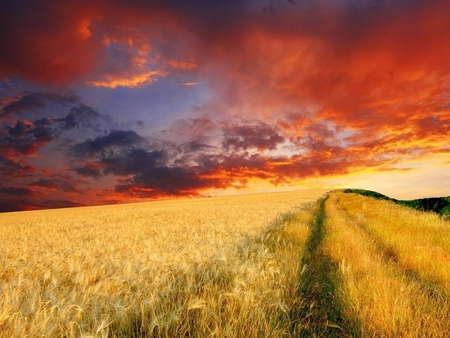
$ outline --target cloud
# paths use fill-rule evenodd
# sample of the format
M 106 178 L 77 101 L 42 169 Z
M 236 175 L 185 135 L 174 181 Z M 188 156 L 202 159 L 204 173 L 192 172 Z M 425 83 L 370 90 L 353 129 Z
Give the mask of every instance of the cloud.
M 183 153 L 200 153 L 206 151 L 217 151 L 217 148 L 201 140 L 194 140 L 181 144 L 180 148 Z
M 176 142 L 181 143 L 188 147 L 191 145 L 195 147 L 195 145 L 199 146 L 201 144 L 206 145 L 213 139 L 220 137 L 218 123 L 209 118 L 203 117 L 197 117 L 199 118 L 183 119 L 178 119 L 172 122 L 169 127 L 161 132 L 166 138 L 170 140 L 174 139 Z
M 35 124 L 29 122 L 17 121 L 13 127 L 9 126 L 6 126 L 7 133 L 0 133 L 0 154 L 9 154 L 9 156 L 29 156 L 34 154 L 45 145 L 53 140 L 57 137 L 57 132 L 52 128 L 47 126 L 44 120 L 37 120 Z
M 228 186 L 226 177 L 220 178 L 210 177 L 203 177 L 198 175 L 207 168 L 203 168 L 176 166 L 168 166 L 166 162 L 165 154 L 161 152 L 148 152 L 141 150 L 134 150 L 128 154 L 122 159 L 107 160 L 107 165 L 105 169 L 105 173 L 112 173 L 118 175 L 131 175 L 131 177 L 123 180 L 122 184 L 116 185 L 115 192 L 131 194 L 137 190 L 142 192 L 146 190 L 145 197 L 160 196 L 198 195 L 200 190 L 213 187 L 219 188 Z M 118 163 L 126 163 L 125 167 Z
M 21 198 L 19 199 L 9 197 L 5 199 L 0 197 L 0 212 L 22 211 L 25 210 L 51 209 L 58 208 L 77 207 L 86 206 L 86 203 L 81 203 L 76 201 L 60 199 L 55 200 L 49 199 L 44 200 L 38 199 Z
M 0 172 L 11 177 L 18 177 L 31 174 L 35 171 L 35 167 L 26 163 L 31 159 L 42 156 L 37 153 L 52 142 L 56 142 L 65 132 L 76 128 L 80 128 L 87 132 L 92 126 L 96 131 L 97 125 L 95 121 L 101 118 L 100 114 L 92 108 L 82 104 L 79 105 L 71 108 L 69 114 L 62 118 L 42 118 L 31 121 L 12 119 L 13 125 L 10 121 L 0 124 Z M 63 145 L 59 141 L 58 146 Z
M 249 1 L 206 2 L 202 0 L 193 0 L 188 4 L 179 0 L 146 2 L 115 0 L 107 3 L 101 0 L 89 1 L 81 0 L 67 5 L 46 0 L 43 2 L 28 0 L 24 6 L 14 3 L 0 3 L 0 44 L 7 47 L 0 57 L 0 76 L 17 76 L 34 82 L 58 85 L 83 82 L 98 86 L 113 88 L 120 86 L 138 86 L 151 83 L 159 76 L 164 76 L 165 70 L 190 71 L 197 67 L 186 42 L 203 43 L 223 35 L 231 28 L 236 31 L 249 12 Z M 182 50 L 174 50 L 174 44 L 187 46 Z
M 0 194 L 5 194 L 11 196 L 28 197 L 37 195 L 37 191 L 27 188 L 6 187 L 0 186 L 0 187 Z
M 139 123 L 139 134 L 131 129 L 137 125 L 103 124 L 105 117 L 75 96 L 32 91 L 4 100 L 0 112 L 0 171 L 7 178 L 22 176 L 19 183 L 40 191 L 63 190 L 69 193 L 83 184 L 87 191 L 95 191 L 99 185 L 109 185 L 115 196 L 148 197 L 194 195 L 211 188 L 245 187 L 253 178 L 286 185 L 306 178 L 347 174 L 372 168 L 380 171 L 434 154 L 447 155 L 450 130 L 450 77 L 448 40 L 450 3 L 442 0 L 418 1 L 280 1 L 180 1 L 79 1 L 66 4 L 28 0 L 26 6 L 10 2 L 0 3 L 0 42 L 4 49 L 0 56 L 0 75 L 31 82 L 44 88 L 80 88 L 80 92 L 90 89 L 111 95 L 142 91 L 141 87 L 161 81 L 168 90 L 189 90 L 180 86 L 203 84 L 190 89 L 199 96 L 179 109 L 185 117 L 168 123 L 164 131 L 152 130 L 151 122 Z M 41 175 L 53 155 L 60 157 L 51 172 L 71 173 L 70 177 Z M 55 104 L 69 110 L 51 116 Z M 69 186 L 71 180 L 85 182 Z M 46 113 L 37 119 L 35 112 Z
M 63 191 L 69 193 L 73 193 L 80 192 L 78 186 L 80 182 L 72 176 L 68 174 L 57 174 L 52 174 L 47 176 L 47 178 L 41 178 L 38 180 L 31 183 L 30 182 L 30 186 L 36 189 L 39 188 L 44 188 L 56 191 Z
M 169 163 L 172 160 L 164 150 L 159 150 L 149 151 L 141 148 L 124 150 L 110 156 L 100 159 L 95 163 L 90 163 L 75 169 L 79 174 L 88 177 L 98 178 L 102 175 L 113 175 L 120 178 L 120 183 L 115 186 L 115 192 L 135 196 L 150 197 L 186 195 L 198 195 L 198 189 L 208 187 L 212 184 L 211 180 L 204 179 L 197 176 L 198 172 L 194 168 L 187 166 L 170 166 Z M 219 180 L 215 180 L 213 186 L 219 186 L 224 183 Z
M 0 44 L 7 47 L 8 52 L 0 54 L 0 75 L 5 76 L 16 75 L 28 80 L 55 84 L 72 81 L 84 73 L 89 71 L 95 62 L 98 41 L 94 37 L 86 39 L 86 32 L 79 29 L 81 24 L 89 17 L 95 15 L 96 9 L 83 0 L 77 4 L 64 5 L 56 4 L 49 1 L 37 1 L 31 0 L 24 3 L 12 2 L 1 2 L 0 7 Z
M 137 197 L 152 197 L 190 195 L 199 195 L 202 190 L 213 188 L 221 189 L 232 186 L 234 181 L 242 182 L 246 181 L 245 174 L 239 172 L 242 166 L 247 168 L 243 171 L 255 170 L 264 163 L 264 159 L 258 155 L 236 154 L 237 153 L 220 155 L 215 152 L 217 148 L 202 141 L 204 134 L 193 132 L 200 138 L 177 146 L 168 141 L 152 142 L 133 132 L 127 131 L 113 131 L 106 136 L 100 137 L 94 140 L 87 140 L 73 147 L 73 154 L 81 160 L 89 156 L 92 160 L 73 167 L 74 171 L 84 177 L 91 177 L 97 179 L 106 176 L 114 176 L 118 182 L 115 187 L 115 192 L 123 195 Z M 260 177 L 269 175 L 260 172 L 254 175 Z M 205 120 L 200 125 L 208 125 Z M 201 121 L 189 121 L 196 124 Z
M 167 73 L 162 71 L 156 70 L 152 70 L 144 73 L 138 74 L 128 75 L 124 74 L 120 75 L 114 75 L 106 74 L 104 80 L 88 81 L 87 84 L 99 87 L 107 87 L 113 89 L 119 87 L 131 87 L 129 88 L 137 87 L 141 87 L 153 83 L 159 77 L 163 77 L 167 75 Z
M 78 103 L 79 97 L 75 95 L 65 95 L 63 96 L 59 94 L 49 93 L 25 93 L 19 98 L 11 100 L 9 103 L 0 110 L 0 118 L 3 114 L 3 116 L 13 114 L 22 113 L 26 111 L 32 111 L 38 109 L 45 108 L 48 104 L 50 102 L 63 105 L 68 105 Z
M 178 84 L 178 85 L 190 87 L 193 86 L 195 86 L 199 83 L 195 82 L 186 82 L 182 83 Z
M 36 168 L 21 161 L 15 161 L 9 158 L 0 155 L 0 172 L 5 179 L 9 179 L 29 175 L 35 172 Z M 4 151 L 5 155 L 11 155 Z
M 54 120 L 57 122 L 63 122 L 62 129 L 67 130 L 78 128 L 86 128 L 92 126 L 92 121 L 100 117 L 100 115 L 97 110 L 83 104 L 80 104 L 76 107 L 72 107 L 69 114 L 63 118 L 58 118 Z
M 278 145 L 284 142 L 285 138 L 276 131 L 276 127 L 270 126 L 262 122 L 257 123 L 259 124 L 251 125 L 227 126 L 223 128 L 224 139 L 221 145 L 227 150 L 231 149 L 240 150 L 246 150 L 250 148 L 255 148 L 261 151 L 264 150 L 272 150 L 276 149 Z
M 450 6 L 445 1 L 433 0 L 425 2 L 388 1 L 384 2 L 345 0 L 338 3 L 326 0 L 319 5 L 313 2 L 271 1 L 212 1 L 194 0 L 187 3 L 180 0 L 143 2 L 139 1 L 77 1 L 69 5 L 50 2 L 44 4 L 29 0 L 25 6 L 4 2 L 0 8 L 1 27 L 0 43 L 8 47 L 0 57 L 0 75 L 19 75 L 25 79 L 46 83 L 68 83 L 82 79 L 83 82 L 113 88 L 119 86 L 137 86 L 154 81 L 156 77 L 174 70 L 196 71 L 211 79 L 216 90 L 250 88 L 257 92 L 270 94 L 258 96 L 262 105 L 278 100 L 321 104 L 324 100 L 328 106 L 338 106 L 344 111 L 345 105 L 353 106 L 366 103 L 369 98 L 391 97 L 393 93 L 417 86 L 417 76 L 430 75 L 444 69 L 450 50 L 444 43 L 449 26 L 446 14 Z M 251 90 L 246 92 L 242 99 L 247 99 L 253 95 Z M 218 83 L 216 77 L 222 76 L 223 83 Z M 342 103 L 344 95 L 350 96 Z M 385 90 L 386 86 L 395 90 Z M 201 69 L 208 69 L 208 74 Z
M 334 124 L 326 121 L 317 122 L 305 120 L 298 131 L 288 137 L 281 134 L 282 130 L 275 125 L 270 125 L 260 121 L 235 121 L 235 123 L 215 122 L 209 119 L 188 119 L 174 122 L 163 134 L 167 136 L 177 135 L 180 142 L 157 140 L 151 140 L 131 131 L 118 130 L 112 131 L 107 135 L 79 143 L 72 148 L 72 153 L 80 162 L 71 169 L 81 176 L 99 179 L 109 176 L 116 179 L 115 194 L 137 198 L 147 198 L 167 196 L 198 195 L 207 189 L 245 188 L 251 179 L 258 179 L 270 182 L 275 185 L 292 183 L 302 179 L 346 174 L 369 167 L 380 167 L 394 164 L 393 160 L 402 149 L 386 150 L 387 145 L 400 141 L 395 141 L 390 137 L 380 143 L 376 138 L 370 141 L 366 138 L 360 140 L 356 135 L 346 138 L 338 137 L 343 131 Z M 289 149 L 290 154 L 282 155 L 274 155 L 264 150 L 280 151 L 282 147 Z
M 73 168 L 74 171 L 78 174 L 83 177 L 91 177 L 95 179 L 97 179 L 104 175 L 102 173 L 102 167 L 104 166 L 97 164 L 99 163 L 94 163 L 90 162 L 92 163 L 86 163 L 80 166 Z
M 198 66 L 198 65 L 192 62 L 187 62 L 172 60 L 168 61 L 167 62 L 167 63 L 171 68 L 187 70 L 191 70 L 197 68 Z M 191 84 L 186 84 L 186 83 L 183 85 L 193 85 Z
M 114 153 L 114 148 L 134 147 L 144 142 L 144 139 L 140 136 L 134 131 L 130 130 L 126 131 L 122 130 L 113 130 L 107 135 L 98 137 L 93 140 L 89 139 L 72 147 L 71 152 L 76 156 L 82 158 L 96 156 L 96 155 L 107 156 Z

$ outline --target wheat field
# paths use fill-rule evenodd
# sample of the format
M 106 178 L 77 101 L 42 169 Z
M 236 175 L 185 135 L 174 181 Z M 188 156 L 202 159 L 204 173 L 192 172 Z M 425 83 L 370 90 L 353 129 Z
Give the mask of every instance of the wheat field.
M 353 194 L 317 190 L 284 192 L 199 199 L 184 199 L 122 205 L 0 214 L 0 337 L 307 337 L 445 337 L 450 335 L 450 223 L 435 214 L 420 212 L 388 202 Z
M 328 235 L 324 242 L 324 249 L 338 269 L 339 286 L 337 292 L 341 295 L 344 302 L 343 317 L 353 320 L 357 327 L 358 337 L 445 337 L 450 335 L 450 305 L 448 285 L 450 281 L 449 262 L 450 224 L 434 214 L 421 212 L 397 205 L 391 202 L 377 200 L 359 195 L 337 192 L 331 194 L 326 204 L 327 219 L 326 224 Z
M 313 215 L 313 203 L 324 191 L 300 191 L 195 199 L 185 199 L 121 205 L 9 213 L 0 215 L 0 337 L 256 337 L 282 337 L 292 335 L 301 323 L 292 319 L 292 310 L 301 306 L 298 280 L 302 251 L 309 233 L 309 223 Z

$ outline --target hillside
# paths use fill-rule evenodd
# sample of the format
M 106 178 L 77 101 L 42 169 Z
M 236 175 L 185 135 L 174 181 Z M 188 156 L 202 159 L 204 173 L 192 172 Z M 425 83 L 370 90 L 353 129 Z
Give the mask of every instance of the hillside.
M 450 196 L 444 197 L 426 198 L 411 200 L 398 200 L 373 191 L 360 189 L 345 189 L 344 192 L 347 193 L 354 193 L 378 199 L 391 201 L 397 204 L 413 208 L 417 210 L 428 212 L 434 212 L 449 219 L 450 215 Z

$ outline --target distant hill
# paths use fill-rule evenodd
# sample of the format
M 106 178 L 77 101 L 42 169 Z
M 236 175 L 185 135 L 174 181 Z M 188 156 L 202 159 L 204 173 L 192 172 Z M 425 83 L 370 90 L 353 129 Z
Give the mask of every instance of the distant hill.
M 427 198 L 411 200 L 400 200 L 394 199 L 380 193 L 368 190 L 360 189 L 345 189 L 344 192 L 347 193 L 354 193 L 378 199 L 387 200 L 391 201 L 398 204 L 416 209 L 421 211 L 434 212 L 439 214 L 447 219 L 450 219 L 450 196 L 445 197 Z

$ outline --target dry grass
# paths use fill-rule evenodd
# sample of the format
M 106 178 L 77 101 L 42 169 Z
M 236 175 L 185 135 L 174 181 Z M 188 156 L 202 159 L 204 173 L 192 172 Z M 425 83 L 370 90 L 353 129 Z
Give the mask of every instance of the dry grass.
M 138 204 L 3 214 L 0 217 L 0 337 L 175 337 L 278 337 L 289 336 L 296 324 L 290 316 L 291 310 L 299 304 L 298 279 L 302 250 L 309 232 L 308 224 L 312 216 L 312 206 L 305 207 L 306 203 L 316 199 L 323 191 L 308 191 L 239 196 L 194 200 L 164 201 Z
M 139 204 L 3 214 L 0 219 L 0 337 L 444 337 L 450 330 L 450 272 L 448 268 L 450 248 L 449 223 L 434 215 L 426 214 L 386 202 L 351 194 L 335 192 L 313 204 L 323 191 L 309 191 L 156 202 Z
M 341 203 L 350 217 L 354 220 L 383 246 L 404 269 L 411 272 L 427 282 L 438 283 L 450 296 L 450 232 L 449 223 L 436 214 L 421 212 L 385 201 L 380 201 L 369 198 L 356 196 L 352 194 L 342 194 Z
M 339 286 L 342 298 L 346 299 L 345 315 L 359 322 L 361 337 L 442 337 L 450 330 L 449 302 L 447 296 L 439 286 L 429 282 L 424 276 L 436 276 L 435 272 L 429 274 L 424 271 L 412 270 L 403 262 L 419 261 L 427 256 L 417 257 L 417 252 L 414 248 L 420 238 L 420 234 L 423 229 L 433 229 L 443 235 L 447 233 L 439 219 L 386 203 L 359 196 L 335 193 L 330 196 L 326 209 L 328 234 L 325 245 L 326 251 L 334 261 L 339 264 L 340 278 Z M 425 231 L 421 244 L 430 243 L 429 231 Z M 421 264 L 415 264 L 414 268 L 420 269 Z M 449 264 L 440 262 L 441 268 Z M 440 281 L 446 276 L 440 275 Z

